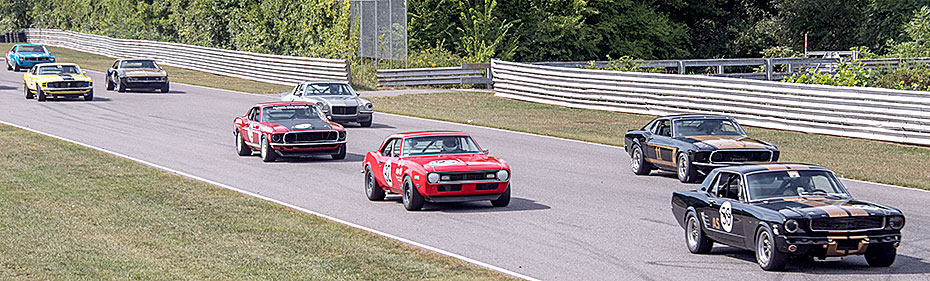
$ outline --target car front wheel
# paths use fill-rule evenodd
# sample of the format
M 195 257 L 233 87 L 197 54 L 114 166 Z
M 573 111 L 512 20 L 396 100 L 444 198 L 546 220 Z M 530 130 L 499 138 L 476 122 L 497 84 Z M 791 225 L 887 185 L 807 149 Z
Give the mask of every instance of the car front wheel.
M 409 211 L 417 211 L 421 209 L 424 203 L 424 199 L 417 189 L 415 187 L 409 177 L 405 177 L 403 185 L 402 201 L 405 208 Z
M 502 193 L 498 199 L 492 200 L 491 201 L 492 206 L 497 207 L 504 207 L 508 206 L 511 200 L 511 190 L 509 182 L 507 188 L 504 193 Z
M 117 79 L 114 83 L 116 84 L 115 86 L 117 90 L 117 92 L 124 93 L 122 92 L 126 92 L 126 87 L 122 80 L 123 79 L 118 78 Z
M 644 154 L 639 144 L 633 144 L 631 156 L 631 169 L 635 175 L 646 175 L 650 173 L 650 170 L 647 163 L 645 161 Z
M 332 154 L 331 157 L 335 160 L 340 160 L 345 159 L 346 155 L 346 149 L 347 151 L 346 144 L 344 144 L 340 146 L 340 148 L 336 154 Z
M 93 91 L 89 92 L 89 93 L 84 95 L 83 97 L 85 101 L 92 101 L 94 99 L 94 95 Z
M 36 93 L 37 101 L 43 102 L 47 100 L 47 97 L 45 93 L 37 86 Z
M 681 183 L 689 183 L 694 182 L 697 176 L 696 170 L 685 153 L 680 153 L 678 159 L 678 177 Z
M 864 255 L 867 262 L 871 267 L 886 267 L 890 266 L 894 263 L 896 256 L 896 248 L 889 244 L 884 244 L 882 245 L 870 245 L 867 249 L 865 255 Z
M 24 90 L 25 98 L 28 99 L 33 99 L 34 97 L 33 93 L 29 90 L 28 86 L 24 83 L 23 88 L 24 86 Z
M 106 90 L 108 91 L 112 91 L 114 89 L 114 85 L 109 75 L 106 78 L 106 83 L 105 81 L 106 86 Z
M 782 270 L 787 263 L 788 257 L 786 253 L 781 252 L 777 249 L 775 239 L 772 230 L 767 226 L 762 225 L 757 232 L 755 242 L 755 253 L 757 262 L 764 271 L 775 271 Z
M 169 83 L 165 83 L 161 88 L 160 91 L 163 93 L 167 93 L 171 90 L 170 89 Z
M 277 155 L 266 138 L 262 136 L 261 145 L 261 157 L 263 162 L 273 162 L 277 159 Z
M 365 172 L 365 189 L 367 198 L 371 201 L 382 201 L 385 197 L 385 193 L 378 183 L 374 176 L 369 167 L 366 167 Z

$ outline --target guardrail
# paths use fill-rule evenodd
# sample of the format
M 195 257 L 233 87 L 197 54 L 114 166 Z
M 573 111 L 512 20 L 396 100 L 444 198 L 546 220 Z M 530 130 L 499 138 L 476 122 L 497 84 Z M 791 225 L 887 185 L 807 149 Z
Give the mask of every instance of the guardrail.
M 490 63 L 464 63 L 459 67 L 418 68 L 408 69 L 381 69 L 377 70 L 377 74 L 378 86 L 408 86 L 431 85 L 447 85 L 482 84 L 490 87 L 492 80 L 490 76 Z
M 329 59 L 276 55 L 230 50 L 174 43 L 142 40 L 120 39 L 97 35 L 51 29 L 26 29 L 26 35 L 29 42 L 61 47 L 117 58 L 144 58 L 153 59 L 162 64 L 220 75 L 276 84 L 291 85 L 308 80 L 318 80 L 351 82 L 351 77 L 348 61 L 341 59 Z
M 814 85 L 692 75 L 661 74 L 580 69 L 537 65 L 492 60 L 492 69 L 496 96 L 528 101 L 571 107 L 651 115 L 690 114 L 722 114 L 733 116 L 746 125 L 766 128 L 930 146 L 930 93 L 873 88 Z

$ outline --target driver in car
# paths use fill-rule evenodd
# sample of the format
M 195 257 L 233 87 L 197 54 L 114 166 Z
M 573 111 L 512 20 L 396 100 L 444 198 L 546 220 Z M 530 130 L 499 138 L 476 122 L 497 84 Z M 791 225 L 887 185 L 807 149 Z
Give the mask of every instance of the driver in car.
M 464 151 L 460 148 L 460 144 L 458 139 L 456 138 L 447 138 L 442 140 L 443 145 L 442 149 L 444 153 L 453 152 L 460 152 Z

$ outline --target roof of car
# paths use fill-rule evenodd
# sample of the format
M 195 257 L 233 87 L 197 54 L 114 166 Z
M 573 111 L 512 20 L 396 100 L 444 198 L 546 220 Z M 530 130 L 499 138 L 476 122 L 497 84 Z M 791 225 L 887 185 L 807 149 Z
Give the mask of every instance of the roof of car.
M 41 63 L 39 64 L 34 65 L 36 66 L 78 66 L 77 64 L 73 63 Z
M 717 170 L 726 171 L 744 174 L 749 173 L 763 171 L 794 170 L 820 170 L 829 171 L 829 169 L 820 166 L 798 163 L 753 163 L 751 164 L 747 164 L 737 165 L 720 168 Z
M 303 81 L 302 84 L 306 84 L 325 83 L 344 84 L 348 84 L 348 83 L 344 81 L 330 80 L 310 80 L 306 81 Z
M 17 44 L 14 46 L 45 46 L 41 44 L 26 43 L 22 44 Z
M 445 135 L 470 135 L 466 133 L 459 131 L 437 130 L 431 131 L 417 131 L 398 133 L 390 136 L 390 138 L 395 138 L 416 137 L 422 136 Z
M 660 117 L 660 118 L 675 119 L 731 119 L 733 118 L 728 116 L 722 115 L 700 114 L 684 114 L 680 115 L 672 115 Z
M 272 101 L 270 102 L 264 102 L 256 104 L 256 106 L 263 107 L 281 105 L 311 105 L 316 106 L 316 104 L 311 102 L 293 101 Z

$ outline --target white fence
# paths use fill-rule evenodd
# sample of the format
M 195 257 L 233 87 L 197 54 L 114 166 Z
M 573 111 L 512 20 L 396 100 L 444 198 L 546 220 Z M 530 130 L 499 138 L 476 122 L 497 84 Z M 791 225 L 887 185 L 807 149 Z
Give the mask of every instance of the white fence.
M 276 84 L 291 85 L 307 80 L 350 81 L 351 77 L 347 61 L 340 59 L 327 59 L 264 54 L 173 43 L 141 40 L 118 39 L 103 36 L 51 29 L 27 29 L 26 34 L 29 42 L 61 47 L 117 58 L 144 58 L 153 59 L 162 64 L 198 71 Z
M 492 60 L 494 88 L 497 96 L 527 101 L 572 107 L 651 115 L 690 114 L 723 114 L 735 117 L 745 125 L 776 129 L 930 146 L 930 93 L 872 88 L 811 85 L 717 77 L 608 71 L 554 67 Z
M 459 67 L 418 68 L 412 69 L 381 69 L 377 70 L 377 74 L 378 86 L 410 86 L 433 85 L 454 85 L 477 84 L 490 85 L 492 80 L 489 76 L 490 72 L 490 63 L 464 63 Z

